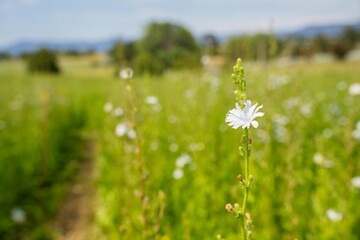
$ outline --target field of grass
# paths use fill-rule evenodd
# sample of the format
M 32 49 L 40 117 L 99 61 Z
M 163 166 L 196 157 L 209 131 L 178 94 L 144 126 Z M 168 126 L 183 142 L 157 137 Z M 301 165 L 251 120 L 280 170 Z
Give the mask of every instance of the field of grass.
M 89 239 L 215 239 L 220 234 L 225 240 L 240 239 L 240 222 L 225 210 L 225 204 L 242 202 L 242 189 L 235 176 L 243 172 L 244 164 L 240 160 L 238 149 L 242 131 L 232 129 L 225 124 L 225 114 L 234 107 L 234 86 L 231 79 L 231 65 L 222 72 L 200 71 L 168 72 L 162 76 L 136 76 L 128 80 L 116 78 L 112 67 L 96 67 L 92 58 L 64 58 L 61 62 L 63 72 L 60 76 L 42 75 L 29 75 L 21 61 L 0 61 L 0 239 L 52 239 L 56 234 L 51 225 L 82 161 L 87 140 L 95 141 L 96 147 L 93 166 L 95 171 L 93 204 L 89 205 L 93 213 Z M 259 127 L 250 131 L 253 144 L 253 153 L 250 160 L 250 171 L 255 180 L 250 192 L 248 208 L 252 215 L 254 239 L 342 239 L 353 240 L 360 239 L 360 188 L 351 180 L 360 175 L 360 141 L 354 132 L 360 120 L 360 95 L 348 94 L 351 84 L 360 82 L 360 62 L 340 62 L 339 63 L 315 64 L 306 63 L 281 67 L 249 63 L 244 65 L 248 98 L 263 105 L 265 116 L 259 119 Z

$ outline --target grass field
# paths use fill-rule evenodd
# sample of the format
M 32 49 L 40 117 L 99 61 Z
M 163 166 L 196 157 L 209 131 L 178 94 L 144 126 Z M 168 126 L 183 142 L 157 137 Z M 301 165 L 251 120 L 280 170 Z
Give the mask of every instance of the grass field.
M 61 58 L 62 75 L 28 75 L 22 61 L 0 61 L 0 239 L 51 239 L 60 234 L 53 227 L 53 220 L 61 209 L 61 204 L 83 161 L 88 139 L 95 143 L 94 160 L 94 196 L 89 207 L 93 213 L 87 239 L 215 239 L 219 234 L 226 240 L 239 239 L 240 224 L 225 209 L 225 204 L 242 201 L 242 191 L 236 177 L 244 168 L 238 153 L 241 130 L 234 130 L 225 124 L 225 114 L 234 107 L 234 86 L 230 77 L 232 66 L 227 67 L 223 72 L 197 71 L 168 72 L 162 76 L 136 76 L 129 80 L 116 78 L 112 67 L 96 67 L 94 58 Z M 324 64 L 304 63 L 283 67 L 250 63 L 245 64 L 248 98 L 263 105 L 265 116 L 259 119 L 259 127 L 250 131 L 253 144 L 253 153 L 250 160 L 250 171 L 255 180 L 250 192 L 248 208 L 252 215 L 254 239 L 324 239 L 360 240 L 360 185 L 355 177 L 360 175 L 360 133 L 360 94 L 349 94 L 349 88 L 355 83 L 360 83 L 360 62 L 335 62 Z

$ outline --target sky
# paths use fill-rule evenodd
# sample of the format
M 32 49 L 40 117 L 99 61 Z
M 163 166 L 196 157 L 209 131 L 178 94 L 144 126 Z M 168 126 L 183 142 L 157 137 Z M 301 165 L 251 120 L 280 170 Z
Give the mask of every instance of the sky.
M 89 0 L 0 0 L 0 47 L 9 45 L 19 41 L 98 41 L 113 38 L 133 39 L 140 37 L 147 23 L 151 21 L 170 21 L 184 26 L 197 35 L 209 33 L 218 34 L 250 33 L 269 30 L 271 21 L 274 31 L 281 31 L 296 30 L 309 25 L 318 25 L 332 23 L 349 23 L 360 22 L 360 0 L 213 0 Z

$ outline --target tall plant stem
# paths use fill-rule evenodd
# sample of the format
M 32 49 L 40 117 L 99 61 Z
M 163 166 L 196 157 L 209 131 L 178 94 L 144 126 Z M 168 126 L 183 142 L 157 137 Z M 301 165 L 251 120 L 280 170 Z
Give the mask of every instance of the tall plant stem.
M 138 174 L 140 187 L 140 199 L 141 205 L 142 217 L 141 221 L 143 229 L 142 233 L 143 235 L 143 239 L 145 240 L 149 237 L 147 236 L 148 228 L 147 208 L 146 191 L 146 180 L 144 167 L 144 161 L 142 155 L 142 145 L 140 133 L 136 118 L 138 107 L 135 95 L 132 84 L 128 84 L 128 88 L 130 92 L 130 102 L 132 109 L 132 126 L 136 134 L 136 138 L 135 142 L 136 146 L 135 153 L 135 159 L 136 157 L 135 163 L 137 167 Z
M 244 155 L 245 161 L 245 183 L 244 185 L 245 189 L 243 202 L 242 209 L 242 235 L 244 240 L 246 239 L 246 215 L 246 206 L 248 197 L 249 187 L 249 145 L 248 128 L 245 128 L 245 151 Z

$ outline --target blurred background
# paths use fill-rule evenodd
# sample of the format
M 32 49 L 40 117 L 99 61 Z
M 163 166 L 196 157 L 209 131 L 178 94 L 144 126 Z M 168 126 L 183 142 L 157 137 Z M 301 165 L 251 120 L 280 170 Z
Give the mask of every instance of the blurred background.
M 232 69 L 238 57 L 243 59 L 248 98 L 263 105 L 264 117 L 259 119 L 259 128 L 249 130 L 254 145 L 249 168 L 256 181 L 250 191 L 249 208 L 252 218 L 254 239 L 344 239 L 355 240 L 360 239 L 360 84 L 360 2 L 356 0 L 285 1 L 281 0 L 214 0 L 172 1 L 158 0 L 138 1 L 108 0 L 104 1 L 0 0 L 0 239 L 240 239 L 239 222 L 224 210 L 225 204 L 241 203 L 243 190 L 235 177 L 244 172 L 244 164 L 238 152 L 242 131 L 232 129 L 225 124 L 225 115 L 235 104 L 233 92 L 236 88 L 231 79 Z

